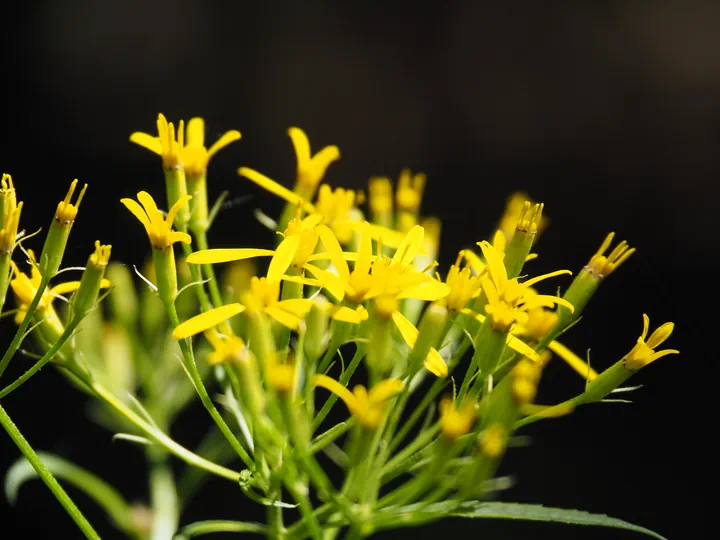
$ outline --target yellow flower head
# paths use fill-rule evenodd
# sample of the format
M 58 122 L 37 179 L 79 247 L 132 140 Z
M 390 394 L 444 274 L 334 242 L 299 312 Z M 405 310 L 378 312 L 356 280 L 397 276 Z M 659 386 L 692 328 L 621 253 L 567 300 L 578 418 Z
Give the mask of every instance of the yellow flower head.
M 655 350 L 671 336 L 675 325 L 671 322 L 665 323 L 655 330 L 649 338 L 647 338 L 649 330 L 649 317 L 643 313 L 643 331 L 636 344 L 630 352 L 625 357 L 624 362 L 627 369 L 634 371 L 646 366 L 657 359 L 670 354 L 679 354 L 679 350 L 667 349 L 660 351 Z
M 291 363 L 284 363 L 272 362 L 268 367 L 268 372 L 267 376 L 269 385 L 278 392 L 283 393 L 291 393 L 294 387 L 296 378 L 295 364 Z
M 612 243 L 615 233 L 611 232 L 607 236 L 596 253 L 585 267 L 586 270 L 601 279 L 607 276 L 611 273 L 632 255 L 636 251 L 635 248 L 630 248 L 626 241 L 622 241 L 605 257 L 605 253 Z
M 94 253 L 90 257 L 90 261 L 94 266 L 99 267 L 108 265 L 111 253 L 112 245 L 102 245 L 97 239 L 95 242 L 95 249 Z
M 405 168 L 401 171 L 396 189 L 396 202 L 398 210 L 410 212 L 417 214 L 421 205 L 424 189 L 426 182 L 426 175 L 421 173 L 413 174 L 410 169 Z
M 378 428 L 386 415 L 387 400 L 402 391 L 404 386 L 403 381 L 396 379 L 387 379 L 379 382 L 368 392 L 366 388 L 361 385 L 355 386 L 351 392 L 339 382 L 324 375 L 314 375 L 313 380 L 315 385 L 325 388 L 334 393 L 342 399 L 357 422 L 367 429 L 373 430 Z
M 369 205 L 370 209 L 373 214 L 387 214 L 393 212 L 393 195 L 392 184 L 389 178 L 385 177 L 373 177 L 369 179 L 368 187 L 369 193 Z
M 188 122 L 186 130 L 186 143 L 182 150 L 182 159 L 186 173 L 190 176 L 199 176 L 205 173 L 209 162 L 217 152 L 232 143 L 241 139 L 241 133 L 235 129 L 224 133 L 208 150 L 205 146 L 205 127 L 203 118 L 195 117 Z
M 329 185 L 325 184 L 320 186 L 314 206 L 314 211 L 323 217 L 322 223 L 328 226 L 335 234 L 340 244 L 345 245 L 349 243 L 352 239 L 354 231 L 349 222 L 353 220 L 351 213 L 355 206 L 362 202 L 362 194 L 354 191 L 341 188 L 332 189 Z
M 205 331 L 205 336 L 212 346 L 214 350 L 208 354 L 207 359 L 208 364 L 212 365 L 228 363 L 231 363 L 240 358 L 246 353 L 246 349 L 245 344 L 241 338 L 233 335 L 223 335 L 213 331 Z
M 158 137 L 154 137 L 146 133 L 138 132 L 132 133 L 129 140 L 147 149 L 156 154 L 161 156 L 164 167 L 169 170 L 174 169 L 183 169 L 184 121 L 180 121 L 176 132 L 173 122 L 168 123 L 164 115 L 160 113 L 157 120 Z
M 518 229 L 539 234 L 547 227 L 548 219 L 542 216 L 542 208 L 536 208 L 540 205 L 535 205 L 524 192 L 516 192 L 509 197 L 506 205 L 504 213 L 499 222 L 497 227 L 503 234 L 507 242 L 510 242 L 517 228 Z M 527 213 L 532 206 L 533 212 Z
M 573 306 L 565 300 L 556 296 L 535 294 L 530 288 L 535 284 L 545 279 L 563 274 L 571 274 L 570 270 L 560 270 L 532 278 L 521 283 L 516 278 L 508 279 L 502 256 L 486 240 L 479 243 L 487 264 L 487 273 L 481 277 L 481 284 L 488 301 L 485 311 L 492 317 L 493 329 L 507 333 L 516 322 L 523 324 L 527 321 L 527 311 L 535 307 L 550 307 L 554 305 L 562 305 L 573 311 Z
M 23 202 L 17 203 L 15 189 L 13 185 L 11 176 L 3 173 L 0 194 L 0 253 L 9 254 L 14 250 L 19 226 L 19 222 L 23 206 Z
M 465 401 L 460 407 L 456 407 L 451 398 L 445 397 L 439 402 L 440 424 L 443 435 L 451 440 L 455 440 L 461 436 L 467 434 L 474 424 L 476 417 L 476 404 L 471 401 Z
M 71 184 L 64 200 L 58 203 L 55 216 L 55 220 L 62 224 L 72 225 L 77 215 L 79 207 L 87 188 L 87 184 L 84 185 L 79 194 L 75 204 L 70 203 L 78 182 L 76 178 Z
M 183 196 L 174 204 L 165 218 L 153 199 L 146 191 L 141 191 L 136 195 L 142 206 L 134 200 L 126 198 L 120 200 L 142 224 L 145 228 L 153 248 L 163 250 L 168 248 L 177 242 L 191 243 L 191 237 L 186 233 L 172 230 L 172 225 L 178 211 L 192 198 L 188 195 Z
M 297 159 L 297 185 L 305 190 L 311 191 L 315 189 L 322 180 L 329 165 L 340 158 L 340 153 L 337 146 L 326 146 L 313 156 L 311 154 L 309 141 L 304 131 L 296 127 L 290 127 L 288 133 L 294 146 Z
M 505 451 L 507 444 L 508 433 L 500 424 L 495 423 L 490 426 L 481 432 L 478 442 L 481 453 L 491 459 L 497 459 L 501 457 Z
M 450 292 L 442 301 L 446 306 L 449 311 L 459 311 L 466 307 L 469 301 L 479 296 L 482 291 L 480 280 L 480 275 L 472 276 L 470 268 L 468 264 L 461 268 L 462 259 L 464 258 L 464 251 L 460 251 L 455 263 L 450 267 L 445 282 L 449 286 Z
M 515 366 L 511 373 L 511 385 L 513 396 L 518 405 L 522 406 L 531 403 L 535 397 L 542 370 L 542 366 L 540 362 L 532 361 L 526 358 L 522 358 Z

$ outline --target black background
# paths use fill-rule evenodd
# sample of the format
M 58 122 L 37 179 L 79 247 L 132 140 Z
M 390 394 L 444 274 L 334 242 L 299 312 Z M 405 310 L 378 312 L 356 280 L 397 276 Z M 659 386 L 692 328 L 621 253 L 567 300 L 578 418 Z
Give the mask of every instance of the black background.
M 512 450 L 503 466 L 518 482 L 502 499 L 576 508 L 613 515 L 652 528 L 672 539 L 704 538 L 709 480 L 709 383 L 717 353 L 704 310 L 711 310 L 718 265 L 716 241 L 720 127 L 720 4 L 712 1 L 506 3 L 496 2 L 393 3 L 269 2 L 261 3 L 88 1 L 27 3 L 23 10 L 3 12 L 0 170 L 11 173 L 26 207 L 22 225 L 29 231 L 46 226 L 69 182 L 76 177 L 90 186 L 75 227 L 65 264 L 83 264 L 95 238 L 113 244 L 113 258 L 139 265 L 147 247 L 143 230 L 118 201 L 143 189 L 162 199 L 162 180 L 158 158 L 127 141 L 132 130 L 152 132 L 158 111 L 174 119 L 204 116 L 210 143 L 227 129 L 240 129 L 244 139 L 216 156 L 210 170 L 211 198 L 227 188 L 236 199 L 252 193 L 253 199 L 224 210 L 210 236 L 216 246 L 261 245 L 270 239 L 252 220 L 254 207 L 276 214 L 281 204 L 234 174 L 239 164 L 256 168 L 289 186 L 296 166 L 286 130 L 292 124 L 306 129 L 314 148 L 337 143 L 343 155 L 326 177 L 330 184 L 361 188 L 370 175 L 396 176 L 404 165 L 429 173 L 424 212 L 444 219 L 442 262 L 451 262 L 457 250 L 487 236 L 512 190 L 523 189 L 544 202 L 552 224 L 541 240 L 532 273 L 561 268 L 579 269 L 610 229 L 637 246 L 639 252 L 603 285 L 582 322 L 566 340 L 579 351 L 592 346 L 594 365 L 605 367 L 628 351 L 640 333 L 642 312 L 648 313 L 654 327 L 669 319 L 677 323 L 671 344 L 683 353 L 657 362 L 632 380 L 645 386 L 633 395 L 634 405 L 593 406 L 558 421 L 532 426 L 533 446 Z M 128 443 L 112 443 L 109 434 L 83 418 L 84 400 L 50 368 L 2 403 L 34 447 L 63 455 L 101 474 L 134 500 L 145 497 L 142 454 Z M 26 484 L 12 513 L 3 497 L 0 536 L 10 539 L 29 533 L 74 539 L 81 535 L 39 481 Z M 425 528 L 432 533 L 462 533 L 484 538 L 641 538 L 631 533 L 550 525 L 448 521 Z M 181 520 L 184 524 L 207 518 L 246 519 L 258 513 L 235 489 L 220 481 L 209 484 Z M 558 361 L 547 369 L 540 401 L 549 402 L 580 392 L 582 383 Z M 105 538 L 116 536 L 89 500 L 69 489 Z M 181 440 L 193 440 L 202 412 L 179 420 L 172 433 Z M 0 471 L 19 455 L 8 438 L 0 432 Z M 18 357 L 9 373 L 21 373 L 24 360 Z M 4 337 L 12 322 L 3 320 Z

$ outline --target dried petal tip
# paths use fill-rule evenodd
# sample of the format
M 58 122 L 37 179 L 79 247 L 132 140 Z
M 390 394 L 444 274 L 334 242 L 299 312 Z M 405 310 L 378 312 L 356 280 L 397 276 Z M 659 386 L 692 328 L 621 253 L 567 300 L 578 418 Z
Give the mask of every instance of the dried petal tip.
M 607 236 L 596 253 L 585 267 L 587 271 L 602 279 L 610 274 L 635 252 L 635 248 L 630 248 L 626 241 L 622 241 L 605 257 L 605 253 L 609 248 L 613 240 L 615 233 L 611 232 Z
M 70 202 L 79 181 L 76 178 L 71 184 L 64 200 L 58 204 L 56 212 L 55 219 L 62 224 L 66 224 L 71 225 L 74 221 L 77 215 L 79 207 L 87 188 L 87 184 L 84 185 L 79 194 L 74 205 Z

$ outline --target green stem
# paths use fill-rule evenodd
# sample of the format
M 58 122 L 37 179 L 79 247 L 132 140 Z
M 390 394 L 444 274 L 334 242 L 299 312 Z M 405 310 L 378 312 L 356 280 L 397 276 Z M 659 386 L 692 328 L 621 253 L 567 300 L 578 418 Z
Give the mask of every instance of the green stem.
M 317 516 L 313 513 L 313 509 L 308 496 L 306 486 L 292 480 L 286 483 L 286 487 L 288 491 L 298 504 L 301 513 L 302 519 L 306 521 L 310 535 L 315 540 L 322 540 L 322 531 Z
M 172 540 L 179 524 L 179 505 L 178 496 L 173 474 L 164 454 L 150 457 L 151 465 L 149 480 L 151 505 L 153 516 L 151 539 L 156 540 Z
M 91 387 L 98 397 L 126 418 L 172 454 L 189 464 L 206 470 L 211 473 L 237 483 L 240 479 L 240 473 L 207 460 L 185 448 L 141 418 L 119 400 L 108 390 L 97 382 L 93 382 Z
M 16 445 L 43 481 L 83 533 L 86 538 L 100 540 L 100 536 L 96 532 L 74 503 L 47 468 L 28 442 L 11 419 L 7 414 L 4 408 L 0 404 L 0 423 Z M 33 311 L 28 311 L 29 316 Z
M 39 360 L 21 376 L 12 383 L 0 391 L 0 399 L 6 396 L 23 384 L 48 363 L 50 362 L 72 334 L 82 319 L 73 318 L 60 337 L 46 353 L 43 357 Z
M 25 336 L 25 333 L 31 321 L 50 280 L 49 276 L 43 276 L 37 291 L 32 301 L 29 306 L 22 322 L 18 328 L 12 341 L 0 361 L 0 377 L 2 376 L 12 358 L 19 348 Z
M 250 470 L 254 470 L 254 463 L 247 452 L 233 433 L 215 406 L 206 389 L 195 363 L 192 351 L 189 346 L 187 340 L 184 339 L 179 341 L 181 350 L 185 359 L 185 365 L 200 397 L 201 401 L 225 437 L 236 452 Z M 176 309 L 173 303 L 167 303 L 168 314 L 173 327 L 177 327 L 180 323 Z
M 358 346 L 351 362 L 346 369 L 341 375 L 339 380 L 340 384 L 346 386 L 354 372 L 356 370 L 365 354 L 364 347 L 358 345 Z M 336 402 L 339 397 L 335 394 L 331 394 L 315 418 L 312 425 L 312 432 L 315 432 L 321 424 Z

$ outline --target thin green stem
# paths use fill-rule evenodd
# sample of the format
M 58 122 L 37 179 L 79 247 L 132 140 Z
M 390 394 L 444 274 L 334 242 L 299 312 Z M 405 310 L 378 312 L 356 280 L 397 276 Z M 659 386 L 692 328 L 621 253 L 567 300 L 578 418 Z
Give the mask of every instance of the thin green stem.
M 240 473 L 207 460 L 180 445 L 136 414 L 118 399 L 108 390 L 97 382 L 93 382 L 91 388 L 99 398 L 116 410 L 172 454 L 193 466 L 201 468 L 211 473 L 237 483 L 240 479 Z
M 86 537 L 86 538 L 96 540 L 101 538 L 47 468 L 6 412 L 4 408 L 0 405 L 0 423 L 16 445 L 40 477 Z
M 4 388 L 0 392 L 0 399 L 6 396 L 15 390 L 29 379 L 49 362 L 50 362 L 72 334 L 79 323 L 81 319 L 73 318 L 60 337 L 46 353 L 43 357 L 39 360 L 21 376 L 12 383 Z
M 200 397 L 201 401 L 227 440 L 249 469 L 254 470 L 254 462 L 222 417 L 212 401 L 197 369 L 192 351 L 186 339 L 178 341 L 185 360 L 185 365 Z M 180 323 L 178 315 L 174 304 L 168 303 L 166 307 L 172 326 L 177 327 Z
M 22 323 L 20 324 L 10 345 L 5 352 L 0 363 L 0 378 L 2 376 L 12 358 L 19 348 L 25 336 L 25 333 L 33 317 L 43 295 L 50 281 L 50 277 L 43 276 L 37 291 L 33 299 L 28 308 Z

